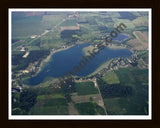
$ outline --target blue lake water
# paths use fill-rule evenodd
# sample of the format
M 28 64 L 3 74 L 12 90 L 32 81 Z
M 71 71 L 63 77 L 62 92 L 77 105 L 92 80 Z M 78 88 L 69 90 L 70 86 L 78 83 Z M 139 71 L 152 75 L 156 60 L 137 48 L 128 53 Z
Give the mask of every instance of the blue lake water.
M 77 66 L 79 62 L 83 60 L 82 56 L 84 56 L 84 54 L 82 50 L 85 47 L 90 45 L 88 44 L 78 44 L 66 50 L 58 52 L 52 55 L 51 59 L 42 69 L 37 75 L 25 81 L 24 83 L 30 85 L 37 85 L 44 81 L 45 78 L 50 77 L 56 77 L 54 78 L 60 77 L 64 74 L 62 73 L 68 73 L 72 70 L 74 66 Z M 76 73 L 76 75 L 81 76 L 85 76 L 95 71 L 100 65 L 109 60 L 113 58 L 120 57 L 130 57 L 132 53 L 127 49 L 111 49 L 107 47 L 104 48 L 104 49 L 100 51 L 100 53 L 93 58 L 79 73 Z
M 115 38 L 113 38 L 113 40 L 118 41 L 123 41 L 123 40 L 128 38 L 128 36 L 123 34 L 117 34 L 119 35 Z

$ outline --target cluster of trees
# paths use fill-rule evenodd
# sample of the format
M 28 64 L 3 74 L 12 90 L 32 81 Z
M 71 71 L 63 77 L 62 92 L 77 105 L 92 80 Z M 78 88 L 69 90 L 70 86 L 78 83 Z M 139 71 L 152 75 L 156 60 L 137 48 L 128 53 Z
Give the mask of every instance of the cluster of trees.
M 57 93 L 61 93 L 59 94 L 63 93 L 61 89 L 57 88 L 54 88 L 46 87 L 44 88 L 38 88 L 30 89 L 32 88 L 26 89 L 25 89 L 21 92 L 16 92 L 12 94 L 12 109 L 13 109 L 12 113 L 13 115 L 17 115 L 28 114 L 28 113 L 31 109 L 36 103 L 37 102 L 36 97 L 39 95 L 47 95 Z
M 79 30 L 65 30 L 61 32 L 61 38 L 63 39 L 67 39 L 72 38 L 72 35 L 79 35 L 80 37 Z
M 35 91 L 33 90 L 26 89 L 24 90 L 22 91 L 24 92 L 18 93 L 13 94 L 12 99 L 12 108 L 15 109 L 13 108 L 17 109 L 17 111 L 13 111 L 12 113 L 13 115 L 16 114 L 14 115 L 19 114 L 28 114 L 28 113 L 31 108 L 36 102 L 36 97 L 37 95 Z M 17 94 L 18 96 L 18 97 L 16 96 Z M 16 102 L 14 101 L 15 99 L 16 101 Z
M 86 29 L 82 27 L 80 30 L 65 30 L 61 32 L 61 37 L 64 41 L 65 42 L 70 42 L 70 44 L 73 43 L 77 42 L 77 40 L 79 40 L 81 38 L 82 34 L 88 33 L 87 29 Z
M 18 65 L 20 61 L 21 58 L 22 60 L 22 56 L 26 53 L 25 52 L 21 52 L 17 54 L 14 54 L 13 52 L 12 57 L 12 64 L 14 65 Z
M 119 84 L 108 84 L 101 79 L 98 79 L 97 81 L 100 88 L 101 93 L 103 98 L 107 98 L 118 97 L 124 97 L 132 95 L 133 93 L 132 87 L 128 86 L 126 86 Z
M 74 83 L 73 79 L 67 79 L 63 82 L 60 82 L 60 85 L 64 94 L 65 94 L 65 97 L 68 103 L 69 102 L 71 101 L 71 97 L 70 93 L 76 92 L 75 81 Z
M 20 40 L 18 39 L 14 38 L 16 39 L 12 39 L 12 43 L 14 43 Z
M 97 25 L 97 23 L 94 17 L 87 16 L 86 18 L 85 16 L 86 21 L 91 25 Z
M 34 51 L 30 51 L 30 52 L 27 58 L 23 58 L 24 52 L 22 52 L 18 54 L 13 54 L 12 57 L 12 63 L 13 65 L 17 65 L 18 66 L 14 69 L 17 70 L 22 70 L 28 67 L 29 63 L 34 63 L 32 62 L 38 61 L 46 57 L 50 54 L 50 51 L 48 50 L 38 50 Z
M 36 103 L 36 96 L 37 96 L 35 92 L 30 90 L 24 90 L 20 95 L 20 100 L 19 98 L 20 104 L 20 108 L 26 111 L 27 113 L 29 111 L 32 106 Z
M 102 25 L 97 27 L 99 28 L 98 29 L 103 33 L 107 33 L 108 32 L 108 28 L 106 26 Z

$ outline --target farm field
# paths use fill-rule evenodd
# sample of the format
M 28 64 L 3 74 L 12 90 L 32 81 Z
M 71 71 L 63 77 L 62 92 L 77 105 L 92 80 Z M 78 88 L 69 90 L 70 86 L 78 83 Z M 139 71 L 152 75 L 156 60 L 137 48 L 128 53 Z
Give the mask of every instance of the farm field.
M 114 72 L 109 72 L 111 73 L 106 74 L 102 79 L 109 84 L 119 84 L 120 82 L 117 76 Z
M 119 69 L 119 70 L 115 72 L 119 78 L 120 84 L 117 85 L 113 84 L 102 83 L 102 79 L 101 82 L 99 79 L 98 84 L 99 84 L 105 106 L 109 115 L 136 115 L 139 113 L 141 113 L 143 115 L 147 115 L 148 113 L 148 106 L 147 108 L 148 103 L 148 99 L 147 95 L 148 89 L 148 85 L 144 83 L 149 80 L 148 79 L 147 70 L 141 70 L 134 68 L 129 68 L 127 69 Z M 114 90 L 118 90 L 117 89 L 120 91 L 116 91 L 116 95 L 114 91 Z M 143 107 L 139 104 L 143 104 L 144 107 Z M 119 92 L 119 96 L 118 94 Z
M 136 39 L 129 40 L 127 43 L 129 45 L 133 47 L 134 49 L 139 50 L 144 50 L 148 49 L 148 37 L 146 33 L 145 32 L 135 31 L 133 33 L 136 38 Z
M 139 17 L 134 20 L 133 21 L 134 25 L 137 26 L 148 26 L 148 16 L 141 16 L 143 17 Z
M 78 95 L 84 95 L 93 94 L 97 94 L 98 92 L 97 88 L 95 87 L 93 82 L 79 82 L 81 83 L 76 83 L 76 90 Z
M 13 39 L 16 38 L 28 37 L 35 34 L 40 34 L 44 32 L 45 28 L 44 29 L 42 23 L 41 25 L 42 15 L 30 16 L 26 16 L 25 14 L 22 16 L 16 16 L 12 18 L 12 31 L 13 29 L 12 33 L 13 33 L 12 35 Z
M 79 103 L 75 104 L 75 106 L 78 110 L 81 116 L 82 115 L 105 115 L 105 112 L 103 108 L 99 106 L 95 103 L 89 102 L 85 102 L 87 103 Z
M 68 106 L 65 99 L 63 98 L 52 98 L 50 99 L 46 102 L 45 102 L 43 106 L 38 106 L 37 104 L 37 108 L 35 104 L 35 107 L 31 109 L 31 114 L 36 115 L 68 115 Z M 42 99 L 41 102 L 43 102 Z
M 99 103 L 99 102 L 101 99 L 100 95 L 98 94 L 82 95 L 77 95 L 77 93 L 73 93 L 71 94 L 72 96 L 71 97 L 74 102 L 77 103 L 90 102 L 88 101 L 92 100 L 96 102 Z
M 77 21 L 75 20 L 67 20 L 63 22 L 58 26 L 77 26 Z
M 42 25 L 43 25 L 45 29 L 50 29 L 55 28 L 55 26 L 59 24 L 59 23 L 63 21 L 64 18 L 65 20 L 66 16 L 66 15 L 61 13 L 61 14 L 48 15 L 44 15 L 42 18 Z M 57 27 L 59 27 L 58 25 Z

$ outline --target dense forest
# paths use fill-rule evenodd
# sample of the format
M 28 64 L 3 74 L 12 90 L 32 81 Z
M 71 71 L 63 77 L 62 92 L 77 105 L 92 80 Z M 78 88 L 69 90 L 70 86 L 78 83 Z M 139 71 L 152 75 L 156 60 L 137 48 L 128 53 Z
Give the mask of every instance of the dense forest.
M 128 86 L 124 86 L 120 84 L 110 84 L 112 85 L 108 84 L 101 79 L 98 79 L 97 81 L 100 88 L 101 93 L 103 98 L 107 98 L 120 97 L 124 97 L 132 95 L 133 92 L 132 87 Z
M 17 54 L 12 54 L 12 63 L 13 65 L 17 65 L 17 67 L 13 69 L 16 70 L 22 70 L 28 67 L 29 63 L 33 63 L 33 62 L 41 60 L 48 56 L 50 53 L 50 51 L 48 50 L 37 50 L 35 51 L 30 51 L 30 52 L 27 58 L 23 58 L 23 55 L 26 53 L 22 52 Z
M 31 108 L 36 102 L 36 97 L 37 95 L 35 91 L 26 89 L 27 90 L 22 91 L 24 92 L 18 93 L 13 93 L 12 102 L 13 103 L 12 108 L 17 108 L 17 109 L 15 112 L 14 110 L 12 114 L 16 115 L 19 114 L 28 114 L 28 113 Z M 16 102 L 13 101 L 17 100 L 16 101 Z

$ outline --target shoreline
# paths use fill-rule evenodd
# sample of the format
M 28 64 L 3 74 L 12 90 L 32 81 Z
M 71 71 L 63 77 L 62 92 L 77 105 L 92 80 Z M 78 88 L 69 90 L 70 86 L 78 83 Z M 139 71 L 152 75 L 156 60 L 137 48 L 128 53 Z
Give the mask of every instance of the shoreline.
M 95 68 L 95 71 L 87 75 L 87 77 L 89 77 L 96 74 L 97 73 L 103 69 L 107 66 L 109 65 L 112 60 L 113 59 L 109 60 L 100 65 L 96 70 Z
M 51 51 L 51 52 L 46 58 L 42 60 L 38 69 L 34 75 L 33 76 L 33 77 L 37 75 L 42 69 L 45 64 L 50 61 L 52 55 L 56 53 L 61 51 L 66 50 L 74 46 L 75 45 L 70 45 L 72 46 L 68 46 L 67 48 L 62 48 L 57 50 Z
M 108 48 L 117 50 L 118 49 L 127 49 L 127 48 L 123 46 L 113 45 L 114 44 L 107 46 Z
M 70 45 L 72 46 L 68 46 L 67 48 L 62 48 L 57 50 L 51 51 L 51 52 L 46 58 L 41 61 L 39 68 L 36 72 L 32 77 L 36 76 L 42 69 L 44 65 L 45 66 L 46 63 L 50 61 L 52 55 L 56 53 L 61 51 L 66 50 L 74 46 L 75 45 Z M 44 83 L 43 84 L 47 82 L 45 81 L 37 85 L 34 86 L 43 86 L 40 84 Z M 23 85 L 26 87 L 31 87 L 31 85 Z M 55 80 L 59 79 L 57 78 L 52 78 L 52 81 Z M 31 78 L 30 76 L 29 78 Z M 28 79 L 28 78 L 27 77 L 27 79 Z M 51 80 L 50 79 L 50 81 L 51 81 Z
M 55 50 L 51 50 L 49 55 L 41 61 L 40 65 L 38 69 L 34 75 L 32 77 L 36 76 L 43 68 L 45 65 L 46 64 L 51 60 L 52 55 L 58 52 L 66 50 L 76 45 L 70 45 L 72 46 L 68 46 L 67 48 L 62 48 Z M 111 60 L 110 60 L 106 62 L 105 62 L 99 66 L 96 70 L 86 76 L 91 76 L 97 73 L 104 68 L 109 65 L 109 64 Z M 111 46 L 107 46 L 108 48 L 113 49 L 128 49 L 126 47 L 114 45 L 109 45 Z M 57 79 L 58 78 L 53 78 L 53 80 Z M 86 48 L 90 47 L 88 46 L 86 47 L 84 48 Z

